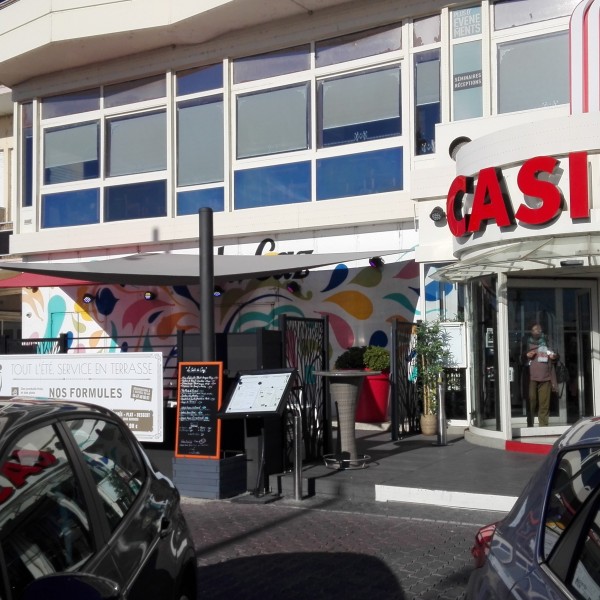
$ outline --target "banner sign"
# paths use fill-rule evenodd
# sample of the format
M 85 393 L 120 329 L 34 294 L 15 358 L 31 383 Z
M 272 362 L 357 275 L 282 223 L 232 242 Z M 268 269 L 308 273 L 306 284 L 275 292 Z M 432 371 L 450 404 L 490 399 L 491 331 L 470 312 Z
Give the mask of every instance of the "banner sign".
M 67 400 L 96 404 L 111 410 L 121 417 L 139 441 L 162 442 L 163 435 L 162 352 L 133 352 L 129 353 L 34 354 L 0 355 L 0 396 L 7 397 L 15 396 Z

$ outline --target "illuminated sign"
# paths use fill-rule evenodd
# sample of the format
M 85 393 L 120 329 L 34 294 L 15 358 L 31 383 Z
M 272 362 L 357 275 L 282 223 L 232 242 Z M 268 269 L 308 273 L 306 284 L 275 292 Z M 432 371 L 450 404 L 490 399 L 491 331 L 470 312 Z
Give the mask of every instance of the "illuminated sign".
M 556 171 L 560 163 L 556 158 L 545 156 L 531 158 L 523 163 L 518 173 L 517 184 L 524 197 L 518 204 L 510 196 L 501 169 L 493 167 L 485 168 L 480 171 L 477 178 L 462 176 L 456 177 L 450 187 L 447 197 L 446 210 L 448 225 L 454 237 L 463 237 L 483 230 L 488 223 L 494 223 L 499 227 L 508 227 L 518 224 L 544 226 L 554 221 L 564 209 L 565 201 L 561 189 L 549 179 Z M 586 152 L 575 152 L 568 155 L 568 164 L 570 176 L 568 210 L 572 220 L 590 218 L 590 203 L 588 185 L 588 161 Z M 472 201 L 468 210 L 466 201 L 469 196 Z M 537 199 L 537 202 L 525 201 L 525 197 Z

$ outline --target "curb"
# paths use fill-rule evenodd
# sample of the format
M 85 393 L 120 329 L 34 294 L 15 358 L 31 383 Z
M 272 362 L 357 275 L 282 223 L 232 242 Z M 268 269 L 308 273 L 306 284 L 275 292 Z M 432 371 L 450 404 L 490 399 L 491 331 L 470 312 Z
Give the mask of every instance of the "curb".
M 511 440 L 505 441 L 505 450 L 515 452 L 527 453 L 545 455 L 549 454 L 552 449 L 552 445 L 548 444 L 522 442 Z
M 518 497 L 459 492 L 440 490 L 432 490 L 420 488 L 412 488 L 393 486 L 375 485 L 375 500 L 381 502 L 399 502 L 423 504 L 441 506 L 449 508 L 459 508 L 507 512 L 511 510 Z

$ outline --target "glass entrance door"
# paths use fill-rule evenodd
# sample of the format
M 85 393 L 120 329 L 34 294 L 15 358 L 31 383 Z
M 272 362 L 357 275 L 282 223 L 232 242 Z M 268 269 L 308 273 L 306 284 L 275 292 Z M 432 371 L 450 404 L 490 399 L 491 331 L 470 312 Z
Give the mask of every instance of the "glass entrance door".
M 556 385 L 551 394 L 549 426 L 573 424 L 580 416 L 593 415 L 592 353 L 591 341 L 592 337 L 591 303 L 592 286 L 579 282 L 576 288 L 572 282 L 537 282 L 534 288 L 530 283 L 509 279 L 508 300 L 509 345 L 510 350 L 509 365 L 509 374 L 511 398 L 511 413 L 513 424 L 517 426 L 538 425 L 537 414 L 529 414 L 529 369 L 526 351 L 531 329 L 534 323 L 540 324 L 551 348 L 560 355 L 555 369 Z

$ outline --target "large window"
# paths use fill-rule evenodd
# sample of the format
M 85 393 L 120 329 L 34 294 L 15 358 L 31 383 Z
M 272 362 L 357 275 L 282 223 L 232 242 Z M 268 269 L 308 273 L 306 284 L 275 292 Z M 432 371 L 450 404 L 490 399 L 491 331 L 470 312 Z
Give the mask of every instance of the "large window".
M 93 224 L 98 222 L 167 216 L 166 174 L 167 162 L 166 76 L 161 75 L 153 77 L 43 99 L 41 104 L 42 158 L 43 162 L 40 227 L 51 228 Z M 24 151 L 24 168 L 29 151 L 27 120 L 23 117 Z M 22 193 L 27 194 L 26 183 L 31 179 L 26 177 Z
M 308 119 L 310 86 L 304 83 L 299 85 L 241 95 L 237 99 L 237 158 L 246 158 L 255 156 L 307 149 L 309 144 Z
M 439 14 L 415 20 L 413 24 L 413 46 L 417 51 L 413 54 L 414 100 L 414 151 L 415 155 L 433 154 L 436 150 L 435 137 L 435 125 L 441 121 L 441 52 L 440 48 L 441 36 L 441 19 Z
M 498 112 L 503 113 L 568 103 L 569 97 L 568 36 L 566 32 L 553 34 L 503 43 L 498 45 Z
M 415 154 L 420 155 L 435 153 L 435 125 L 441 121 L 440 67 L 440 51 L 436 49 L 416 54 L 414 59 L 415 67 Z
M 224 125 L 223 102 L 221 96 L 206 99 L 192 100 L 178 104 L 177 121 L 178 148 L 177 157 L 177 182 L 179 186 L 220 182 L 224 180 L 224 140 L 223 129 Z
M 178 72 L 176 76 L 176 91 L 177 95 L 176 114 L 176 155 L 177 215 L 197 214 L 200 208 L 207 207 L 215 211 L 223 211 L 225 206 L 224 182 L 225 178 L 225 145 L 226 111 L 223 92 L 223 64 L 217 64 Z
M 396 191 L 403 189 L 403 122 L 401 84 L 402 41 L 401 28 L 397 23 L 391 25 L 340 37 L 317 41 L 314 48 L 314 65 L 312 65 L 308 46 L 236 60 L 233 65 L 233 93 L 235 105 L 235 150 L 233 192 L 235 209 L 337 199 Z
M 26 207 L 32 206 L 33 200 L 33 104 L 29 102 L 21 105 L 21 166 L 22 170 L 21 185 L 21 206 Z
M 540 22 L 559 17 L 565 17 L 571 15 L 574 9 L 581 0 L 497 0 L 494 4 L 494 21 L 496 30 L 506 29 L 528 24 Z
M 481 117 L 483 113 L 483 76 L 482 53 L 482 36 L 483 28 L 482 21 L 481 6 L 475 6 L 451 11 L 452 65 L 452 120 Z
M 318 85 L 319 119 L 319 147 L 327 147 L 401 135 L 400 66 L 338 77 L 319 81 Z
M 99 122 L 93 122 L 63 127 L 46 129 L 44 137 L 44 184 L 64 183 L 73 181 L 99 178 Z
M 167 71 L 131 81 L 121 81 L 23 103 L 20 118 L 20 206 L 34 206 L 42 229 L 122 220 L 195 214 L 202 207 L 225 211 L 299 203 L 338 201 L 348 197 L 389 194 L 406 188 L 404 164 L 427 162 L 427 156 L 436 153 L 436 127 L 443 123 L 566 104 L 569 100 L 568 59 L 568 17 L 578 0 L 502 0 L 469 4 L 428 15 L 322 39 L 305 39 L 293 46 L 249 56 L 224 56 L 212 64 Z M 345 22 L 339 31 L 349 31 Z
M 166 116 L 164 111 L 149 113 L 128 117 L 110 119 L 107 124 L 107 143 L 108 147 L 107 160 L 107 175 L 111 177 L 165 170 L 166 166 Z

